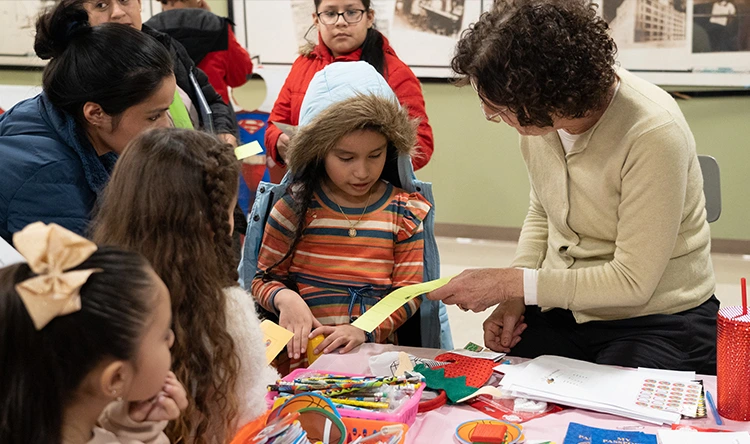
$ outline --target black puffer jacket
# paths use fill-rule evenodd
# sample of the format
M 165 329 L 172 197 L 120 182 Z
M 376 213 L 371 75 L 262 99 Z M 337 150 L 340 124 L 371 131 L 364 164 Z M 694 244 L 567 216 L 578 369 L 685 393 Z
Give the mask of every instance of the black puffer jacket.
M 196 67 L 186 50 L 180 43 L 169 36 L 144 24 L 142 31 L 161 42 L 171 53 L 174 64 L 174 72 L 178 87 L 187 93 L 193 102 L 197 104 L 197 98 L 190 83 L 189 74 L 192 70 L 212 111 L 214 128 L 217 134 L 231 134 L 238 138 L 238 131 L 236 117 L 232 108 L 225 103 L 208 81 L 206 74 Z
M 218 16 L 208 11 L 192 8 L 180 8 L 164 11 L 151 17 L 145 24 L 151 28 L 167 34 L 182 44 L 196 65 L 200 64 L 206 55 L 212 52 L 228 50 L 228 28 L 232 23 L 229 19 Z

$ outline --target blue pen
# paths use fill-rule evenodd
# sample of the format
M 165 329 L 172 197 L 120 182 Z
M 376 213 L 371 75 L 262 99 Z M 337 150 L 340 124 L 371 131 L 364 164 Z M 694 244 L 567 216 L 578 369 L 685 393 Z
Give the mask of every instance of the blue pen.
M 719 425 L 723 425 L 723 421 L 720 415 L 719 414 L 715 404 L 712 396 L 708 390 L 706 390 L 705 393 L 708 404 L 711 411 L 714 416 L 716 424 Z

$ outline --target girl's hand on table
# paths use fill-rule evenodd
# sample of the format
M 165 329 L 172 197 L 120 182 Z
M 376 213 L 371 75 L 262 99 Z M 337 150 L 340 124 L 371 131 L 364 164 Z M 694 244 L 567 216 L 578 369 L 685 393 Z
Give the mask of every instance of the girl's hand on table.
M 314 354 L 329 353 L 341 347 L 344 347 L 338 352 L 342 354 L 347 353 L 353 349 L 366 341 L 366 336 L 364 331 L 349 324 L 344 324 L 337 326 L 322 326 L 317 328 L 310 333 L 309 338 L 313 338 L 319 335 L 324 335 L 325 339 L 314 350 Z
M 320 323 L 312 314 L 309 307 L 299 294 L 291 290 L 286 289 L 278 292 L 274 299 L 274 303 L 279 312 L 279 325 L 294 333 L 294 336 L 287 346 L 288 354 L 290 358 L 299 359 L 306 350 L 310 331 L 315 328 L 322 327 Z

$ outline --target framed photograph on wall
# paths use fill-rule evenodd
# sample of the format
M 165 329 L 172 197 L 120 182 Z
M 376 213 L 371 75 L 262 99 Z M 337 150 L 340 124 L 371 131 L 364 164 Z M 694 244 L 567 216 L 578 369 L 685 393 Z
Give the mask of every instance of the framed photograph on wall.
M 482 10 L 484 0 L 373 0 L 371 5 L 375 12 L 375 25 L 386 37 L 401 59 L 410 66 L 418 77 L 451 78 L 450 61 L 461 31 L 477 20 Z M 317 43 L 318 37 L 313 25 L 312 17 L 315 11 L 313 0 L 231 0 L 238 40 L 254 55 L 258 55 L 263 65 L 291 65 L 305 45 Z
M 657 84 L 666 85 L 694 85 L 728 87 L 750 87 L 750 0 L 635 0 L 594 0 L 599 6 L 599 12 L 611 27 L 611 33 L 618 46 L 618 62 L 624 67 Z M 712 8 L 713 4 L 727 4 L 731 6 Z M 716 25 L 711 22 L 720 22 L 729 26 Z
M 57 2 L 56 0 L 1 0 L 0 5 L 0 66 L 19 67 L 43 67 L 46 62 L 38 58 L 33 49 L 35 33 L 35 24 L 38 17 L 46 8 L 54 6 Z M 161 12 L 161 3 L 157 0 L 142 0 L 142 15 L 144 22 L 153 15 Z
M 750 87 L 750 0 L 593 0 L 598 6 L 599 12 L 611 26 L 613 36 L 618 45 L 618 62 L 624 67 L 657 84 L 684 86 L 691 85 L 729 87 Z M 490 10 L 498 0 L 372 0 L 372 6 L 376 13 L 376 26 L 389 40 L 401 59 L 407 63 L 420 78 L 448 78 L 452 76 L 449 66 L 455 45 L 464 29 L 477 20 L 480 14 Z M 266 66 L 290 66 L 304 45 L 317 43 L 316 32 L 312 25 L 313 0 L 230 0 L 238 38 Z

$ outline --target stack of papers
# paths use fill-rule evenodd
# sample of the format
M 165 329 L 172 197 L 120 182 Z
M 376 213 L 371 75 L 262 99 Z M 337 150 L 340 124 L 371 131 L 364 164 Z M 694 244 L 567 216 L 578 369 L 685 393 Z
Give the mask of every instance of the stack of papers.
M 707 443 L 716 444 L 750 444 L 750 435 L 747 431 L 739 432 L 701 432 L 678 430 L 660 430 L 657 432 L 659 444 L 703 444 Z
M 602 412 L 657 424 L 673 424 L 679 422 L 683 409 L 689 410 L 692 406 L 689 401 L 697 384 L 692 381 L 696 374 L 689 372 L 675 372 L 647 369 L 625 369 L 601 365 L 555 356 L 543 356 L 519 365 L 499 365 L 494 370 L 506 374 L 499 386 L 514 396 L 549 402 Z M 677 386 L 680 390 L 680 402 L 674 402 L 672 392 Z M 644 393 L 656 393 L 660 396 L 650 396 L 648 401 L 644 403 Z M 657 403 L 650 398 L 665 400 L 663 403 Z

